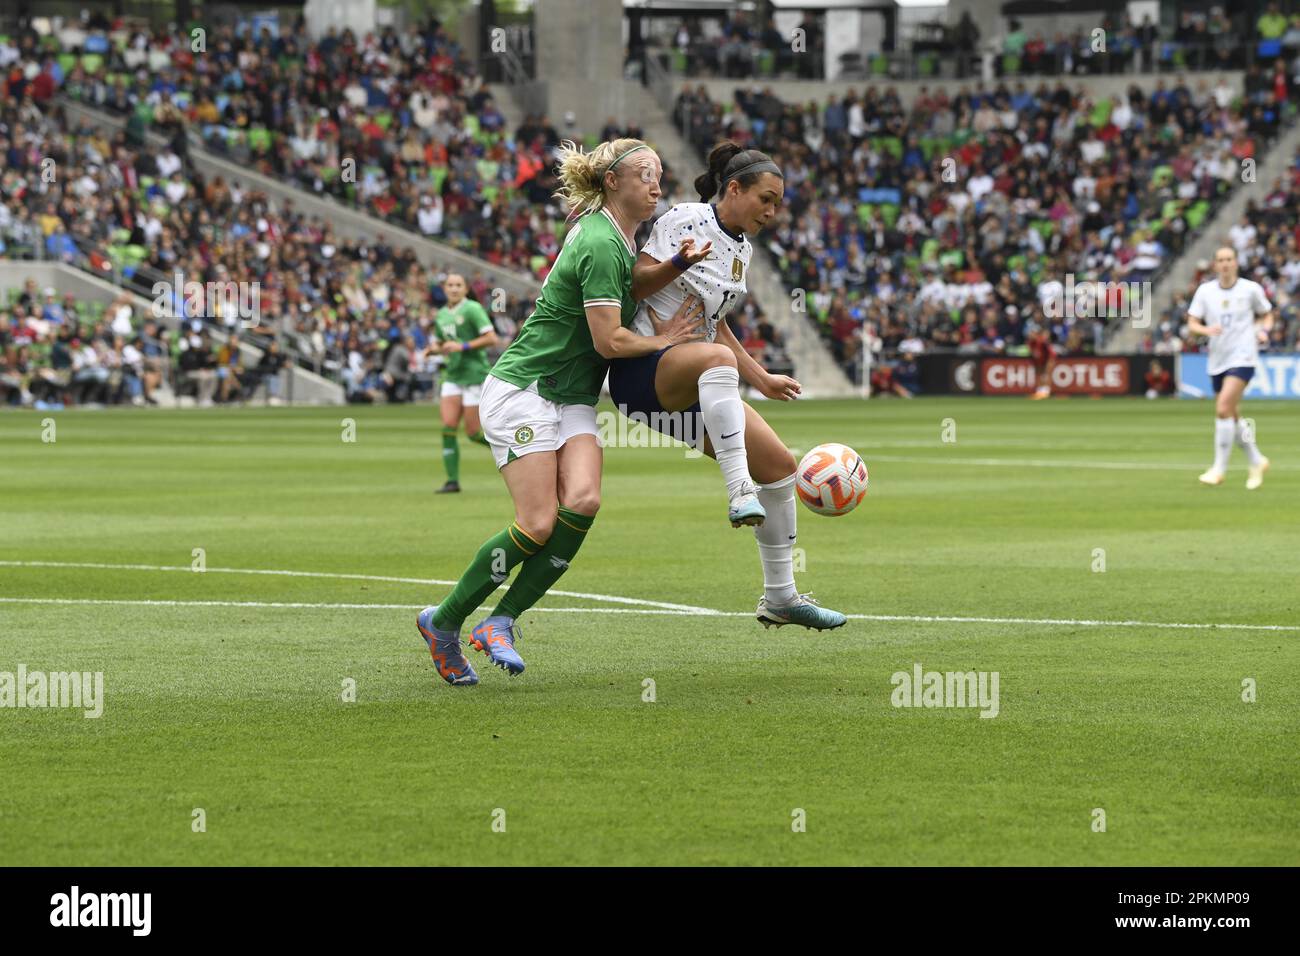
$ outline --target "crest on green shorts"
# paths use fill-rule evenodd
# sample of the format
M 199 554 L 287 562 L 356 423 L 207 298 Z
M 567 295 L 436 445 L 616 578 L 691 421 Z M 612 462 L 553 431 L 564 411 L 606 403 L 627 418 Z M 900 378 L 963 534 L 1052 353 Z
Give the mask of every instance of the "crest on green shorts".
M 531 442 L 535 436 L 532 428 L 528 426 L 522 426 L 516 430 L 514 437 L 516 444 L 525 445 Z

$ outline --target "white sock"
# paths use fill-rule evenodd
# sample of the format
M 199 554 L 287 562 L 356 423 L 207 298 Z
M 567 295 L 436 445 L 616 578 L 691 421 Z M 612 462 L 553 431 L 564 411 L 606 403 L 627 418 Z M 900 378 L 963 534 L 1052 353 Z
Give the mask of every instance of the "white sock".
M 797 600 L 792 557 L 797 529 L 796 507 L 794 490 L 795 478 L 794 474 L 777 482 L 758 486 L 758 499 L 768 514 L 763 525 L 754 528 L 764 576 L 765 596 L 768 603 L 777 606 L 788 606 Z
M 1262 456 L 1251 434 L 1249 442 L 1246 438 L 1247 429 L 1241 419 L 1235 419 L 1235 436 L 1236 444 L 1246 453 L 1250 467 L 1256 466 L 1260 464 Z
M 1233 419 L 1215 418 L 1215 438 L 1214 442 L 1215 454 L 1213 470 L 1220 473 L 1226 472 L 1228 462 L 1234 438 L 1235 428 L 1235 423 Z
M 719 366 L 705 370 L 698 380 L 699 401 L 706 430 L 712 442 L 716 459 L 725 480 L 729 498 L 734 498 L 744 483 L 753 483 L 748 470 L 745 443 L 745 409 L 740 397 L 738 370 L 730 366 Z

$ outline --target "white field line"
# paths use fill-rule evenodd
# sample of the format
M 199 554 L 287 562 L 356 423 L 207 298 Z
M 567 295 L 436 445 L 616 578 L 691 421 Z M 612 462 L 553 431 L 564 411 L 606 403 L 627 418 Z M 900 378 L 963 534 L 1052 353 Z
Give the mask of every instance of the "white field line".
M 403 577 L 271 569 L 246 569 L 211 567 L 199 572 L 188 566 L 157 566 L 138 564 L 124 564 L 77 562 L 24 561 L 0 560 L 0 567 L 41 567 L 83 569 L 128 570 L 197 573 L 214 573 L 265 575 L 429 585 L 452 586 L 458 582 L 451 580 Z M 552 589 L 549 594 L 565 597 L 621 604 L 635 605 L 696 614 L 714 614 L 719 612 L 694 606 L 619 596 L 567 591 Z
M 1229 630 L 1283 632 L 1300 632 L 1300 625 L 1162 622 L 1131 620 L 978 617 L 972 616 L 847 614 L 848 619 L 878 622 L 936 623 L 968 623 L 1109 628 L 1118 627 L 1194 630 Z M 288 602 L 232 601 L 211 600 L 81 599 L 0 597 L 0 604 L 68 605 L 167 607 L 212 607 L 359 610 L 419 610 L 422 605 L 410 604 Z M 528 613 L 623 614 L 643 614 L 676 616 L 751 617 L 752 612 L 731 612 L 707 609 L 686 610 L 657 608 L 633 608 L 533 607 Z
M 880 461 L 906 463 L 987 466 L 1084 469 L 1105 470 L 1190 471 L 1202 470 L 1204 466 L 1191 464 L 1166 464 L 1146 462 L 1120 462 L 1077 460 L 1014 459 L 994 458 L 932 457 L 879 455 L 869 453 L 863 458 L 869 463 Z

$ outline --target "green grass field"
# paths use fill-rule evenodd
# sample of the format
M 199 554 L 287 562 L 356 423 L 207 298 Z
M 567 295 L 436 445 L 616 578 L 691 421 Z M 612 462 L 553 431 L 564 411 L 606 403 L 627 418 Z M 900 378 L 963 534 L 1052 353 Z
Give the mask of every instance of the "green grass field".
M 1287 403 L 1251 403 L 1261 447 L 1275 463 L 1262 490 L 1247 493 L 1241 452 L 1219 489 L 1196 483 L 1212 449 L 1208 402 L 921 400 L 763 406 L 792 448 L 842 440 L 868 460 L 873 491 L 855 514 L 830 520 L 800 509 L 801 589 L 858 618 L 834 633 L 762 629 L 750 616 L 762 586 L 752 533 L 729 528 L 716 467 L 672 449 L 607 449 L 603 511 L 561 588 L 584 596 L 550 596 L 523 620 L 525 675 L 512 680 L 474 653 L 482 684 L 455 689 L 438 682 L 413 618 L 457 577 L 480 541 L 510 519 L 509 500 L 484 448 L 462 445 L 464 495 L 433 496 L 442 474 L 431 407 L 6 413 L 0 426 L 0 671 L 103 671 L 103 717 L 66 709 L 0 709 L 0 864 L 1300 864 L 1300 551 L 1300 423 Z M 924 670 L 998 672 L 999 715 L 987 720 L 971 709 L 893 708 L 891 674 Z M 600 595 L 731 613 L 667 614 Z M 319 576 L 230 573 L 219 568 L 316 572 Z M 341 441 L 343 417 L 356 419 L 356 442 Z M 42 418 L 55 419 L 57 441 L 42 442 Z M 1257 681 L 1257 702 L 1242 702 L 1243 679 Z M 940 441 L 944 418 L 955 420 L 957 442 Z M 204 548 L 207 573 L 191 572 L 195 548 Z M 1107 832 L 1093 832 L 1094 808 L 1105 810 Z M 207 832 L 192 832 L 194 809 L 204 810 Z M 794 810 L 806 811 L 806 832 L 792 832 Z

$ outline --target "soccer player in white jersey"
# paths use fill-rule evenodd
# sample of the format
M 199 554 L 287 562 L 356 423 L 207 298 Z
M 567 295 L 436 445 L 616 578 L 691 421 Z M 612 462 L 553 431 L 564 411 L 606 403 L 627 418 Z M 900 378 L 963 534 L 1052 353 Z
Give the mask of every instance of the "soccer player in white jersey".
M 802 389 L 794 378 L 769 373 L 743 349 L 725 319 L 744 294 L 753 249 L 747 235 L 759 232 L 774 215 L 783 198 L 784 180 L 779 166 L 766 154 L 724 141 L 711 150 L 707 171 L 694 181 L 701 202 L 678 204 L 658 219 L 633 268 L 632 297 L 641 301 L 631 329 L 645 337 L 661 334 L 666 317 L 675 315 L 692 296 L 704 303 L 704 341 L 673 345 L 644 355 L 611 361 L 609 382 L 612 399 L 625 415 L 640 414 L 655 428 L 701 450 L 717 461 L 727 486 L 729 519 L 733 526 L 754 525 L 764 580 L 764 594 L 757 607 L 757 619 L 767 627 L 797 624 L 821 630 L 843 626 L 845 615 L 821 606 L 796 590 L 792 557 L 796 537 L 795 458 L 768 423 L 739 396 L 741 378 L 770 400 L 793 400 Z M 691 267 L 674 252 L 688 239 L 709 257 Z
M 1213 465 L 1198 478 L 1207 485 L 1222 485 L 1234 439 L 1246 454 L 1248 459 L 1247 489 L 1254 490 L 1261 485 L 1270 461 L 1260 453 L 1251 430 L 1238 417 L 1240 399 L 1256 370 L 1259 344 L 1266 341 L 1273 324 L 1272 306 L 1260 284 L 1239 276 L 1237 254 L 1233 248 L 1225 246 L 1217 250 L 1213 263 L 1217 278 L 1199 285 L 1188 309 L 1188 326 L 1191 332 L 1209 337 L 1208 367 L 1216 396 L 1216 414 Z

